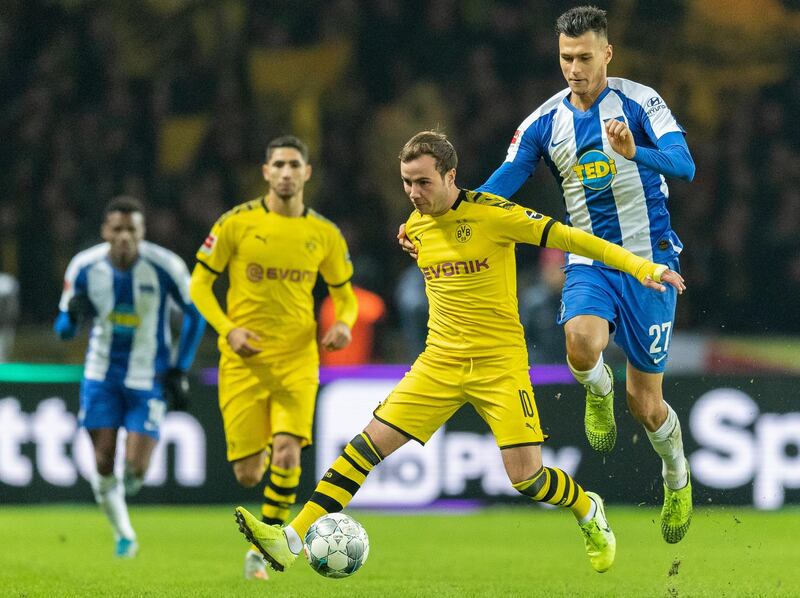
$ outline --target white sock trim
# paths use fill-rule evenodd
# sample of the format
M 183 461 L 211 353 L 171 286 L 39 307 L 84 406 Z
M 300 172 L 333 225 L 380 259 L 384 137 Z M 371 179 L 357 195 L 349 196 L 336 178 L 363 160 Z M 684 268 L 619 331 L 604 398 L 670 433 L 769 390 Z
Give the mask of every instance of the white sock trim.
M 101 508 L 111 525 L 117 538 L 121 537 L 131 540 L 136 540 L 136 535 L 131 524 L 125 499 L 124 487 L 113 474 L 108 476 L 97 475 L 93 480 L 92 485 L 97 503 Z
M 590 521 L 595 515 L 597 511 L 597 505 L 594 499 L 590 496 L 588 496 L 590 503 L 590 508 L 588 514 L 578 520 L 579 524 L 582 525 Z
M 299 535 L 294 528 L 288 525 L 283 528 L 283 531 L 286 537 L 288 542 L 289 548 L 293 554 L 298 555 L 302 550 L 303 546 L 303 542 Z
M 665 403 L 667 410 L 667 417 L 664 423 L 654 432 L 647 431 L 648 437 L 655 451 L 662 459 L 662 476 L 666 485 L 671 489 L 675 490 L 684 487 L 688 482 L 688 472 L 683 447 L 681 427 L 677 415 L 669 404 Z
M 569 368 L 576 380 L 594 394 L 600 396 L 605 396 L 611 392 L 612 388 L 612 380 L 604 366 L 604 360 L 601 354 L 596 364 L 590 369 L 585 371 L 577 370 L 567 358 L 567 364 Z

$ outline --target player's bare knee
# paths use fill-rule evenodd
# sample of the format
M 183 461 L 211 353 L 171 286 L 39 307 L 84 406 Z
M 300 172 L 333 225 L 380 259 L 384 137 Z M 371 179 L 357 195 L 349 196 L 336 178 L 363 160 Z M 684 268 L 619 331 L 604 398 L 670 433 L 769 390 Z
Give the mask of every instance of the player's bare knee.
M 628 397 L 628 407 L 632 416 L 649 431 L 654 431 L 659 428 L 665 418 L 665 409 L 661 407 L 659 402 L 655 401 L 642 400 L 638 400 L 629 394 Z
M 301 442 L 298 438 L 286 435 L 278 435 L 273 439 L 272 450 L 271 463 L 276 466 L 285 469 L 290 469 L 300 465 Z
M 582 332 L 573 331 L 565 333 L 567 355 L 570 363 L 574 368 L 580 371 L 590 370 L 598 361 L 602 353 L 604 347 L 602 341 L 590 335 Z
M 233 469 L 238 484 L 247 488 L 251 488 L 259 484 L 263 476 L 263 472 L 254 468 L 239 465 L 235 463 Z
M 97 472 L 103 476 L 107 476 L 113 473 L 114 467 L 114 455 L 100 452 L 95 452 L 95 457 Z

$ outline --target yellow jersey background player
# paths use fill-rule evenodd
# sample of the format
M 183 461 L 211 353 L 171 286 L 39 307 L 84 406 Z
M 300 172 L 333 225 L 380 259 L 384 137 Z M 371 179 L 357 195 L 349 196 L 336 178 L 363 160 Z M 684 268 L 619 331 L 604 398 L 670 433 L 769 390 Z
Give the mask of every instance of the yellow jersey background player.
M 599 573 L 613 565 L 616 544 L 599 495 L 586 491 L 565 471 L 543 466 L 540 445 L 544 439 L 530 381 L 527 351 L 518 312 L 516 292 L 515 244 L 521 242 L 560 249 L 593 258 L 633 275 L 646 286 L 664 292 L 663 280 L 681 293 L 684 284 L 680 275 L 608 242 L 493 195 L 461 190 L 455 184 L 457 160 L 455 149 L 442 133 L 426 131 L 413 136 L 400 153 L 403 188 L 416 209 L 407 222 L 406 233 L 415 245 L 429 300 L 429 332 L 425 349 L 411 369 L 376 410 L 370 424 L 344 448 L 297 517 L 283 529 L 262 524 L 241 506 L 235 511 L 241 530 L 278 571 L 290 566 L 302 547 L 302 539 L 311 524 L 324 514 L 344 509 L 370 473 L 383 459 L 412 439 L 424 443 L 464 402 L 469 402 L 489 425 L 500 449 L 505 469 L 514 488 L 535 501 L 569 508 L 579 523 L 591 565 Z
M 304 186 L 312 172 L 305 144 L 294 136 L 283 136 L 269 142 L 262 171 L 270 189 L 265 196 L 240 205 L 221 216 L 198 251 L 190 289 L 193 302 L 219 335 L 219 401 L 227 444 L 227 455 L 239 485 L 253 487 L 266 477 L 262 517 L 267 524 L 285 523 L 300 480 L 300 449 L 310 444 L 318 381 L 317 330 L 312 292 L 319 273 L 327 284 L 335 306 L 336 320 L 319 341 L 327 351 L 347 347 L 357 315 L 357 301 L 350 284 L 353 270 L 345 240 L 334 224 L 304 205 Z M 212 291 L 214 281 L 227 268 L 230 283 L 227 295 L 227 312 L 222 310 Z M 258 553 L 250 551 L 245 559 L 245 577 L 266 578 L 264 564 Z

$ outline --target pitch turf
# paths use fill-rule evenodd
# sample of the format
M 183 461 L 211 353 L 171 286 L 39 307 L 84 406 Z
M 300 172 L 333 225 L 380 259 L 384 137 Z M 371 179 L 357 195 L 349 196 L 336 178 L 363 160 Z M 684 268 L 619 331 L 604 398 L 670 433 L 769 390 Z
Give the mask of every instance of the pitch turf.
M 365 525 L 372 543 L 368 564 L 351 579 L 331 580 L 318 576 L 301 559 L 286 574 L 273 573 L 268 587 L 240 579 L 246 543 L 236 529 L 232 507 L 133 507 L 132 514 L 141 545 L 140 556 L 130 562 L 112 559 L 111 533 L 96 507 L 85 506 L 3 507 L 0 511 L 0 596 L 26 597 L 43 596 L 259 596 L 360 597 L 585 596 L 664 596 L 668 597 L 723 596 L 800 596 L 800 548 L 797 541 L 800 513 L 797 508 L 768 513 L 742 508 L 697 509 L 690 532 L 681 544 L 670 546 L 661 541 L 656 508 L 609 506 L 608 515 L 619 541 L 615 566 L 602 576 L 590 569 L 576 525 L 568 513 L 531 507 L 489 509 L 470 514 L 393 514 L 347 511 Z

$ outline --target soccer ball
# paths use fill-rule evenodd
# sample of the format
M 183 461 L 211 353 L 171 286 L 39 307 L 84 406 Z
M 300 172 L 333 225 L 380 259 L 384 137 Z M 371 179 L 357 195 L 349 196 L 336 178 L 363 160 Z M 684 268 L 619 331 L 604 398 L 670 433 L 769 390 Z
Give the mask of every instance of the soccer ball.
M 305 536 L 304 551 L 309 563 L 314 570 L 325 577 L 336 578 L 342 578 L 350 576 L 363 566 L 367 559 L 369 552 L 369 541 L 366 531 L 360 524 L 350 517 L 342 513 L 330 513 L 318 519 L 310 528 Z

